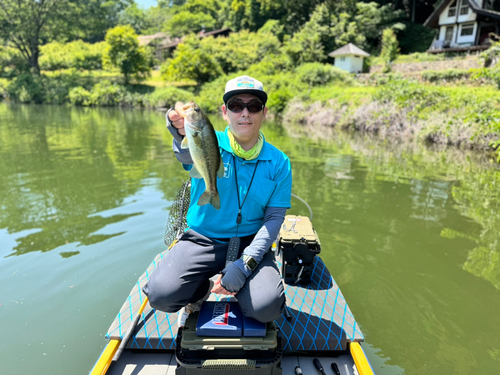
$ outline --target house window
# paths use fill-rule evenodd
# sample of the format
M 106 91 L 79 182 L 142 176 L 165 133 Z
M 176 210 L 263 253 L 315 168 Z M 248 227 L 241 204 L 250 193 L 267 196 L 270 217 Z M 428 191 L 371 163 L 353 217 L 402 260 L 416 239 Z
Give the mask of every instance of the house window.
M 345 61 L 345 57 L 340 57 L 340 61 Z
M 450 42 L 452 40 L 453 36 L 453 26 L 450 26 L 446 28 L 445 37 L 445 41 Z
M 464 15 L 468 14 L 469 10 L 469 6 L 467 0 L 461 0 L 460 15 Z
M 460 36 L 469 36 L 473 35 L 474 29 L 474 24 L 465 24 L 467 25 L 462 25 L 461 30 Z
M 453 1 L 449 7 L 448 16 L 449 17 L 454 17 L 456 14 L 456 9 L 457 3 L 456 5 L 456 1 L 457 0 Z

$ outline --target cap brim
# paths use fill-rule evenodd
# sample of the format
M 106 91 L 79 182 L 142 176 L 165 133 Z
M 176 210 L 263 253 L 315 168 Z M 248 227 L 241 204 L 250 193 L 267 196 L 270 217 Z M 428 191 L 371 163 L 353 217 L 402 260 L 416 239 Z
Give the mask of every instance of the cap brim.
M 228 103 L 227 102 L 232 96 L 240 94 L 250 94 L 255 96 L 260 99 L 261 102 L 265 105 L 267 101 L 267 95 L 264 91 L 258 90 L 246 89 L 243 89 L 239 90 L 233 90 L 228 92 L 223 95 L 223 99 L 224 103 Z

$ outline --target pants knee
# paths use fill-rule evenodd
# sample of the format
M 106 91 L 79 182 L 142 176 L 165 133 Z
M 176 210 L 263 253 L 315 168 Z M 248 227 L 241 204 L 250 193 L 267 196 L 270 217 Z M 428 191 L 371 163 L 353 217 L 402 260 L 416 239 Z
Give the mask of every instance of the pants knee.
M 254 303 L 248 306 L 244 306 L 240 301 L 240 306 L 245 316 L 250 317 L 264 323 L 271 322 L 279 317 L 285 304 L 285 299 L 284 295 L 275 297 L 274 299 L 269 299 L 266 301 L 258 301 L 261 303 Z
M 161 288 L 153 283 L 149 282 L 143 287 L 143 292 L 148 296 L 149 302 L 152 308 L 161 311 L 168 313 L 174 313 L 184 306 L 175 300 L 175 294 L 168 293 L 168 292 L 165 288 Z

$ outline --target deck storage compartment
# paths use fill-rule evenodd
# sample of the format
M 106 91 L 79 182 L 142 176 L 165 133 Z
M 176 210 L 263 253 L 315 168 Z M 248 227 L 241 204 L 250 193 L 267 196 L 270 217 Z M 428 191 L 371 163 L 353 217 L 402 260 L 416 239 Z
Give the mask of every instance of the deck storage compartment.
M 176 358 L 177 362 L 176 375 L 189 375 L 193 374 L 212 375 L 235 374 L 242 370 L 245 375 L 282 375 L 281 363 L 282 353 L 281 336 L 275 322 L 267 323 L 265 337 L 228 337 L 196 336 L 198 313 L 192 313 L 188 318 L 184 328 L 179 328 L 176 343 Z
M 311 278 L 312 266 L 314 258 L 321 250 L 320 242 L 309 218 L 302 216 L 286 215 L 280 231 L 279 250 L 282 254 L 282 259 L 281 272 L 285 282 L 289 285 L 300 284 L 308 284 Z

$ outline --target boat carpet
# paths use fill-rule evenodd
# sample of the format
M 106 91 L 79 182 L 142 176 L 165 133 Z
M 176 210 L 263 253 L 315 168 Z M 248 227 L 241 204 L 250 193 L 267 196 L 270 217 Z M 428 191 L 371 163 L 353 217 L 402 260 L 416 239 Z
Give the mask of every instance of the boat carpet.
M 316 256 L 314 260 L 310 283 L 306 285 L 284 285 L 289 315 L 288 320 L 284 313 L 275 321 L 281 330 L 284 351 L 319 351 L 346 350 L 348 342 L 359 342 L 365 339 L 339 288 L 320 257 Z M 148 303 L 137 326 L 134 331 L 133 337 L 128 341 L 127 348 L 154 350 L 174 350 L 177 331 L 177 313 L 170 314 L 155 310 Z M 140 307 L 145 296 L 141 290 L 158 263 L 163 257 L 164 253 L 160 253 L 154 260 L 143 275 L 139 279 L 107 332 L 107 338 L 116 339 L 122 338 Z M 208 300 L 226 300 L 225 296 L 211 294 Z

